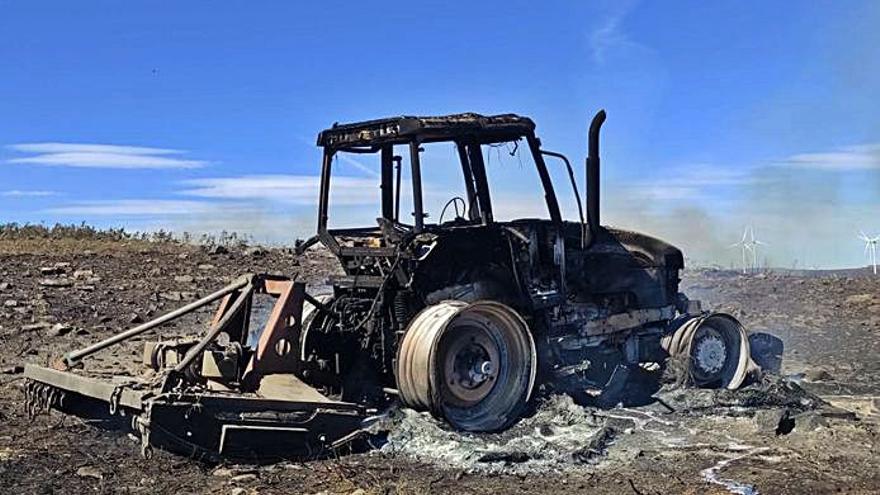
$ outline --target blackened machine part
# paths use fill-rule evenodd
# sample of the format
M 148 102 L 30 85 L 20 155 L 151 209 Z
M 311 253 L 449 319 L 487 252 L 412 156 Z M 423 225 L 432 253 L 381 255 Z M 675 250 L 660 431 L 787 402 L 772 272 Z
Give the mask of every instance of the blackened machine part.
M 606 111 L 600 110 L 593 118 L 589 128 L 588 139 L 588 156 L 586 161 L 587 221 L 589 229 L 589 236 L 585 247 L 589 247 L 596 238 L 600 227 L 600 168 L 599 141 L 600 129 L 606 118 Z

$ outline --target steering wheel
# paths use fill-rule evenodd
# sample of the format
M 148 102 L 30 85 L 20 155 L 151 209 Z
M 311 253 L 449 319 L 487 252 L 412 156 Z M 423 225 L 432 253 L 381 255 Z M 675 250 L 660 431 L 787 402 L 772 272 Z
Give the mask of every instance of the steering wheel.
M 454 221 L 459 219 L 466 220 L 464 214 L 467 209 L 467 204 L 464 199 L 459 196 L 454 196 L 448 201 L 447 201 L 442 210 L 439 219 L 438 224 L 442 224 L 444 216 L 448 207 L 453 206 L 455 214 Z M 458 208 L 460 203 L 460 209 Z

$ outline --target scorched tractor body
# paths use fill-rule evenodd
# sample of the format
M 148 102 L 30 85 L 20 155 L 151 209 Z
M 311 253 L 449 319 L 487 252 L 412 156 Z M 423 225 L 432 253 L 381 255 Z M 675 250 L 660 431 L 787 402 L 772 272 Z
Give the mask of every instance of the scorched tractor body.
M 519 419 L 537 393 L 566 392 L 585 404 L 612 405 L 625 396 L 631 372 L 680 358 L 695 386 L 737 388 L 752 366 L 745 329 L 730 315 L 706 312 L 678 291 L 682 251 L 652 236 L 600 226 L 598 133 L 605 119 L 604 110 L 595 116 L 589 128 L 586 167 L 586 205 L 582 205 L 573 168 L 563 155 L 543 149 L 532 120 L 512 114 L 492 116 L 465 114 L 435 117 L 401 117 L 335 126 L 318 134 L 318 145 L 323 148 L 317 235 L 298 246 L 300 252 L 320 242 L 338 258 L 343 273 L 328 276 L 332 292 L 311 295 L 302 283 L 279 277 L 253 274 L 179 310 L 64 357 L 61 370 L 27 366 L 29 404 L 125 423 L 140 435 L 145 449 L 154 444 L 205 457 L 267 458 L 316 455 L 355 439 L 376 415 L 395 403 L 430 412 L 457 429 L 476 432 L 501 431 Z M 214 301 L 221 301 L 209 330 L 201 339 L 148 344 L 143 361 L 156 371 L 151 380 L 128 378 L 109 382 L 93 378 L 79 368 L 84 357 Z M 336 157 L 353 153 L 379 162 L 377 182 L 380 206 L 375 227 L 329 228 Z M 486 163 L 498 148 L 534 166 L 547 212 L 542 218 L 496 219 Z M 427 212 L 422 177 L 424 147 L 446 142 L 453 163 L 447 163 L 464 182 L 461 195 L 450 194 L 435 223 Z M 276 304 L 263 328 L 250 328 L 253 294 L 273 295 Z M 555 187 L 569 188 L 579 212 L 576 222 L 563 219 Z M 545 159 L 552 159 L 570 180 L 555 185 Z M 412 205 L 405 218 L 400 214 L 402 193 Z

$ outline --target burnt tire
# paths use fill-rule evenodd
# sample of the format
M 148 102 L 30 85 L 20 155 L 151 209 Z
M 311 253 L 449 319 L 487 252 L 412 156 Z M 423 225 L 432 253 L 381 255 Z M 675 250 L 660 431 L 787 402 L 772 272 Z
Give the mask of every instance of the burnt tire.
M 299 347 L 300 361 L 305 362 L 316 350 L 315 337 L 310 335 L 314 329 L 322 326 L 326 315 L 322 313 L 319 309 L 308 301 L 304 301 L 303 306 L 301 322 L 301 329 L 299 339 Z M 323 305 L 328 305 L 332 304 L 334 297 L 332 294 L 322 294 L 315 296 L 315 299 Z
M 459 301 L 445 301 L 426 308 L 411 321 L 398 349 L 395 373 L 402 403 L 417 410 L 427 410 L 460 430 L 482 432 L 502 430 L 518 420 L 530 398 L 536 375 L 537 361 L 534 341 L 525 321 L 510 307 L 495 301 L 478 301 L 470 304 Z
M 673 359 L 684 357 L 690 379 L 697 387 L 736 389 L 742 385 L 751 368 L 750 349 L 748 335 L 741 323 L 732 316 L 722 313 L 712 313 L 686 319 L 675 331 L 663 338 L 662 345 Z

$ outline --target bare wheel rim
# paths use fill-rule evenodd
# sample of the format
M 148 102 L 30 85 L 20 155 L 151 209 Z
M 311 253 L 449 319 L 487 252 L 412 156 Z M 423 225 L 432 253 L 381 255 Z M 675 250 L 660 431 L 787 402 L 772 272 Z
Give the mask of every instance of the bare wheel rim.
M 699 384 L 708 384 L 722 380 L 722 373 L 729 358 L 731 342 L 714 327 L 707 325 L 702 325 L 696 331 L 691 343 L 691 365 L 695 382 Z
M 671 334 L 663 338 L 663 346 L 671 356 L 688 355 L 689 371 L 695 385 L 710 388 L 715 387 L 731 389 L 738 388 L 744 381 L 749 370 L 750 350 L 746 332 L 742 325 L 732 316 L 722 313 L 714 313 L 707 315 L 688 319 Z
M 322 315 L 316 306 L 307 301 L 304 301 L 300 327 L 299 346 L 300 361 L 306 361 L 313 350 L 312 348 L 314 344 L 310 338 L 310 332 L 321 325 L 326 315 Z M 322 304 L 328 304 L 332 302 L 333 298 L 333 294 L 322 294 L 315 296 L 315 299 Z
M 536 373 L 536 355 L 533 340 L 526 324 L 513 309 L 497 302 L 481 301 L 469 305 L 456 301 L 446 301 L 427 308 L 412 320 L 399 348 L 396 373 L 401 398 L 405 404 L 417 409 L 427 409 L 437 416 L 444 418 L 456 428 L 469 431 L 495 431 L 505 428 L 517 419 L 530 396 Z
M 448 331 L 440 340 L 438 350 L 438 363 L 442 368 L 443 377 L 442 398 L 443 403 L 461 407 L 473 407 L 490 394 L 497 378 L 501 358 L 499 346 L 491 330 L 483 326 L 469 325 L 456 327 L 454 331 Z

